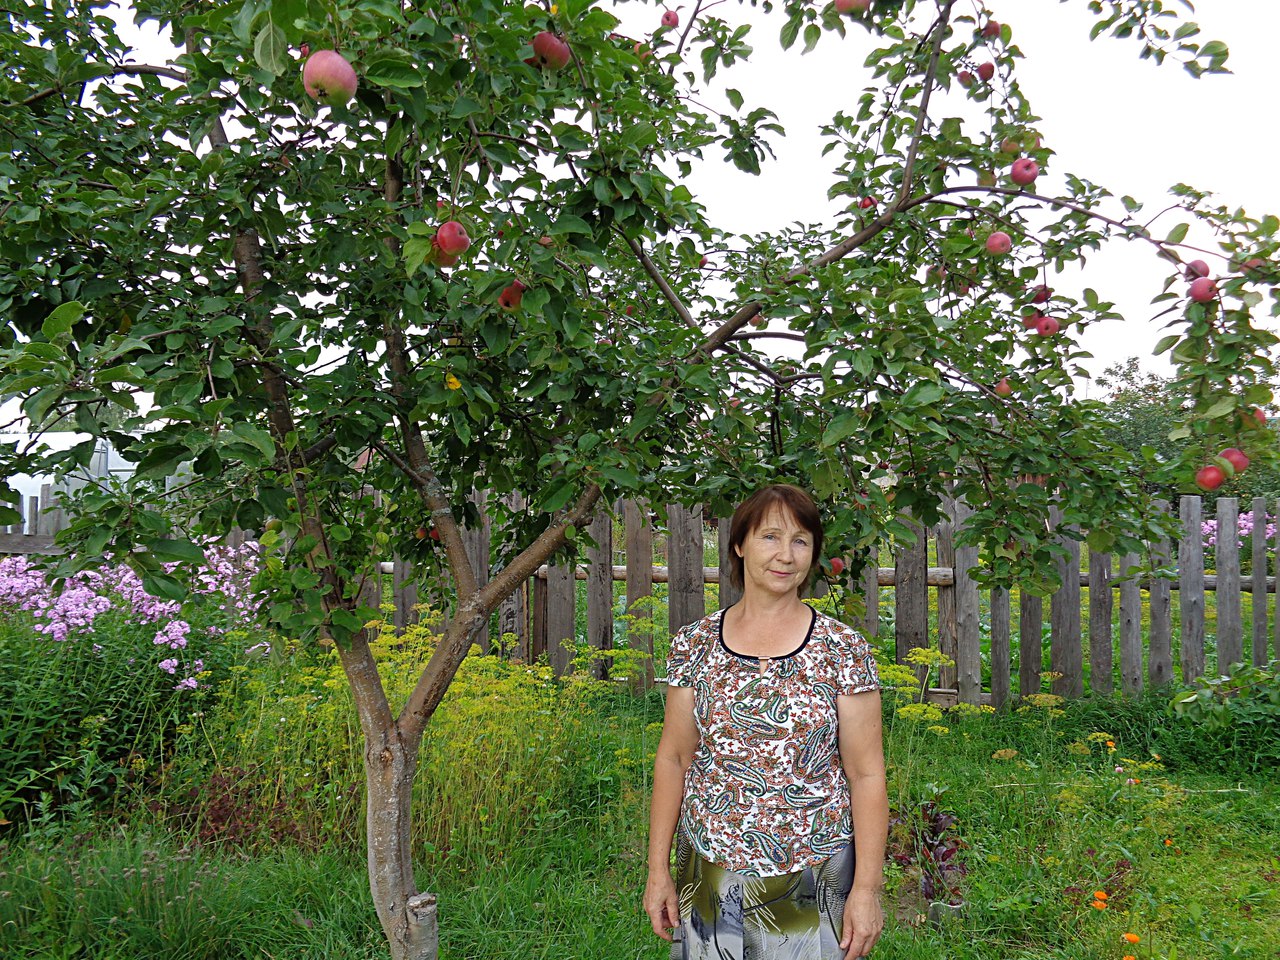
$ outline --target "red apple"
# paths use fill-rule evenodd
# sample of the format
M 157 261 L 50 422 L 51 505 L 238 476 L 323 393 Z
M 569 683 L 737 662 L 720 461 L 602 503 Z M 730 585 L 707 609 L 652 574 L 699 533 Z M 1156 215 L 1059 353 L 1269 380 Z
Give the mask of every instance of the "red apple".
M 872 196 L 864 196 L 859 203 L 860 208 L 865 209 L 874 209 L 878 202 L 876 198 Z
M 707 255 L 701 255 L 699 262 L 699 268 L 705 268 L 708 264 L 709 261 Z
M 540 237 L 536 242 L 543 247 L 550 247 L 555 243 L 551 237 L 545 235 Z
M 1002 141 L 999 149 L 1002 153 L 1015 154 L 1021 152 L 1021 145 L 1017 139 L 1011 138 L 1007 138 Z
M 961 86 L 968 88 L 973 85 L 975 78 L 973 73 L 967 70 L 962 70 L 957 73 L 957 79 Z
M 414 532 L 414 537 L 419 540 L 427 539 L 428 534 L 427 529 L 420 525 Z
M 625 307 L 624 313 L 628 316 L 634 316 L 634 305 L 629 305 Z
M 985 247 L 988 253 L 995 255 L 1004 255 L 1009 253 L 1012 247 L 1012 241 L 1008 234 L 1001 231 L 995 231 L 988 236 L 985 242 Z
M 663 27 L 670 28 L 674 28 L 678 26 L 679 22 L 679 17 L 677 12 L 672 10 L 666 10 L 661 17 L 661 23 Z
M 308 58 L 310 54 L 310 45 L 307 43 L 302 43 L 299 48 L 299 55 L 304 60 Z
M 987 62 L 978 66 L 977 71 L 978 76 L 983 82 L 988 82 L 994 77 L 995 71 L 995 64 L 991 62 Z
M 554 71 L 559 70 L 566 66 L 572 57 L 568 44 L 560 37 L 548 31 L 542 31 L 533 38 L 532 45 L 537 65 Z
M 516 280 L 502 290 L 498 302 L 501 309 L 507 312 L 512 312 L 519 309 L 526 286 L 520 280 Z
M 1250 465 L 1250 460 L 1247 455 L 1237 448 L 1228 448 L 1223 450 L 1219 453 L 1219 457 L 1230 463 L 1237 474 L 1243 472 Z
M 456 257 L 467 250 L 471 242 L 463 226 L 457 221 L 452 220 L 444 222 L 438 229 L 434 241 L 440 252 L 446 256 Z
M 1024 328 L 1031 330 L 1036 329 L 1041 321 L 1045 319 L 1045 315 L 1038 310 L 1032 310 L 1023 314 L 1022 321 Z
M 1204 277 L 1208 277 L 1210 272 L 1208 264 L 1204 261 L 1199 259 L 1188 262 L 1186 265 L 1185 275 L 1188 280 L 1193 280 Z
M 1036 332 L 1042 336 L 1052 336 L 1057 334 L 1060 328 L 1059 321 L 1054 318 L 1045 316 L 1041 318 L 1036 327 Z
M 834 0 L 834 5 L 837 11 L 843 14 L 854 12 L 859 13 L 865 12 L 870 8 L 871 0 Z
M 1032 303 L 1043 303 L 1048 301 L 1052 295 L 1052 289 L 1047 286 L 1042 284 L 1035 287 L 1031 290 L 1032 295 L 1031 300 Z
M 1267 418 L 1264 412 L 1261 408 L 1255 408 L 1251 414 L 1258 426 L 1266 426 Z
M 1195 482 L 1197 486 L 1206 491 L 1215 490 L 1221 486 L 1226 478 L 1226 474 L 1221 467 L 1214 465 L 1206 465 L 1195 473 Z
M 830 564 L 833 575 L 840 576 L 843 572 L 846 565 L 844 559 L 838 556 L 830 558 Z
M 1252 257 L 1245 260 L 1241 265 L 1241 270 L 1250 280 L 1264 280 L 1266 277 L 1266 270 L 1268 263 L 1265 259 L 1257 257 Z
M 1217 294 L 1216 282 L 1208 277 L 1199 277 L 1190 284 L 1189 295 L 1192 300 L 1199 303 L 1211 302 Z
M 440 537 L 439 531 L 433 526 L 430 530 L 429 535 L 432 540 L 439 541 Z
M 993 392 L 998 396 L 1004 398 L 1011 396 L 1012 392 L 1012 387 L 1007 377 L 1004 377 L 994 385 Z
M 1020 186 L 1026 186 L 1034 182 L 1039 173 L 1038 164 L 1032 159 L 1024 157 L 1015 161 L 1011 168 L 1010 177 L 1013 182 Z
M 357 87 L 357 76 L 350 63 L 340 54 L 333 50 L 318 50 L 308 57 L 303 67 L 303 81 L 306 92 L 315 99 L 330 103 L 347 103 L 354 97 Z
M 1001 26 L 996 20 L 988 20 L 981 30 L 981 36 L 984 38 L 992 38 L 1000 36 Z
M 738 408 L 741 404 L 741 400 L 735 397 L 729 399 L 728 404 L 729 408 Z

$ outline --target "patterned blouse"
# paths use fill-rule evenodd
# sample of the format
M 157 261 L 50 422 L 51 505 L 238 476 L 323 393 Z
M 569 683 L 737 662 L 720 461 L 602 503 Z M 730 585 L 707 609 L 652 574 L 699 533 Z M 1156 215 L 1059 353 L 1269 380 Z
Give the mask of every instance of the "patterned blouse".
M 836 696 L 880 689 L 878 675 L 868 643 L 857 631 L 815 610 L 808 633 L 799 648 L 788 655 L 762 660 L 730 651 L 722 639 L 723 610 L 683 627 L 672 640 L 668 662 L 668 684 L 694 688 L 695 718 L 701 739 L 685 778 L 681 821 L 700 857 L 729 870 L 757 877 L 783 875 L 820 863 L 847 845 L 852 836 L 849 793 L 838 750 Z

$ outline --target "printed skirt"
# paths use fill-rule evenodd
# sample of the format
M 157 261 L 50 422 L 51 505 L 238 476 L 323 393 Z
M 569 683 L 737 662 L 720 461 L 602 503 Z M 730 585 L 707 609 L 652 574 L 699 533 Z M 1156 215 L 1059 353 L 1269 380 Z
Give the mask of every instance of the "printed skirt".
M 842 930 L 843 909 L 853 882 L 854 852 L 852 843 L 820 864 L 785 875 L 760 878 L 730 871 L 700 858 L 682 825 L 677 831 L 677 867 L 675 881 L 680 897 L 681 926 L 676 929 L 670 960 L 842 960 L 843 954 L 838 945 Z

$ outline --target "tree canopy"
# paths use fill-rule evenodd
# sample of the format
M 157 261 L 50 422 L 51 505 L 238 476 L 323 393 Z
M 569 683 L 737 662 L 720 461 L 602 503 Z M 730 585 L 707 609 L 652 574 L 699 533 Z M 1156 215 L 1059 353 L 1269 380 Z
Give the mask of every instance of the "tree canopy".
M 133 14 L 167 31 L 175 50 L 163 63 L 142 62 L 99 3 L 31 3 L 6 11 L 0 45 L 0 230 L 0 384 L 37 431 L 69 420 L 91 438 L 66 454 L 16 444 L 0 448 L 5 474 L 71 472 L 104 437 L 138 466 L 133 477 L 78 493 L 61 570 L 115 556 L 136 565 L 153 591 L 179 596 L 182 577 L 164 564 L 197 562 L 202 544 L 236 527 L 258 530 L 279 555 L 273 616 L 286 631 L 330 635 L 340 644 L 367 738 L 371 788 L 393 792 L 411 772 L 421 730 L 494 605 L 556 551 L 569 549 L 597 506 L 631 494 L 724 505 L 763 480 L 794 479 L 827 504 L 829 542 L 856 562 L 882 534 L 909 535 L 902 512 L 930 521 L 948 484 L 976 509 L 966 535 L 982 542 L 987 576 L 1045 585 L 1054 568 L 1046 521 L 1052 503 L 1068 525 L 1109 518 L 1095 547 L 1136 549 L 1154 525 L 1142 488 L 1153 469 L 1187 487 L 1197 461 L 1229 442 L 1269 457 L 1253 410 L 1271 403 L 1279 220 L 1216 207 L 1207 193 L 1179 186 L 1157 232 L 1141 203 L 1071 174 L 1061 195 L 1038 192 L 1035 179 L 1055 155 L 1017 81 L 1016 27 L 954 0 L 874 0 L 865 14 L 791 0 L 772 8 L 783 47 L 836 43 L 846 31 L 870 31 L 878 42 L 846 107 L 831 117 L 818 146 L 830 160 L 831 221 L 742 236 L 717 227 L 680 178 L 694 163 L 724 161 L 754 172 L 787 119 L 726 89 L 727 113 L 703 105 L 723 66 L 753 55 L 734 4 L 698 2 L 680 9 L 679 24 L 625 37 L 612 10 L 591 0 L 522 5 L 489 0 L 440 4 L 370 0 L 135 0 Z M 1109 238 L 1131 239 L 1167 260 L 1171 333 L 1155 349 L 1171 355 L 1187 404 L 1178 431 L 1191 442 L 1181 462 L 1157 463 L 1117 444 L 1096 407 L 1073 399 L 1080 329 L 1121 321 L 1102 293 L 1073 298 L 1038 289 Z M 452 575 L 453 620 L 409 705 L 393 717 L 368 652 L 359 592 L 375 551 L 396 552 Z M 1132 37 L 1141 57 L 1176 59 L 1195 74 L 1223 70 L 1228 51 L 1156 0 L 1078 4 L 1096 34 Z M 371 869 L 381 917 L 394 945 L 417 936 L 378 890 L 415 891 L 411 870 L 378 878 L 374 865 L 408 859 L 395 840 L 408 800 L 370 804 Z M 527 498 L 494 518 L 502 569 L 481 587 L 459 535 L 475 488 Z M 1188 295 L 1189 224 L 1217 238 L 1211 289 Z M 303 63 L 332 50 L 355 69 L 354 97 L 341 70 L 304 88 Z M 782 339 L 801 347 L 798 360 L 770 348 Z

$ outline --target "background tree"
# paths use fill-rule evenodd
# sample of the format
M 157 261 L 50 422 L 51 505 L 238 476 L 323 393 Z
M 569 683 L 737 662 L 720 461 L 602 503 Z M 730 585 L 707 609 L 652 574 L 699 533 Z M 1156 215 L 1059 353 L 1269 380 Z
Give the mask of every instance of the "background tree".
M 989 577 L 1047 586 L 1054 554 L 1045 519 L 1053 497 L 1069 524 L 1107 515 L 1113 531 L 1095 546 L 1135 549 L 1153 526 L 1142 495 L 1146 467 L 1110 442 L 1096 408 L 1072 402 L 1076 331 L 1119 319 L 1100 296 L 1038 298 L 1035 287 L 1112 236 L 1139 241 L 1177 265 L 1190 220 L 1215 235 L 1223 254 L 1214 295 L 1191 302 L 1179 270 L 1168 278 L 1177 331 L 1164 343 L 1191 398 L 1183 429 L 1202 443 L 1260 444 L 1249 411 L 1269 400 L 1274 337 L 1253 322 L 1275 270 L 1277 219 L 1221 210 L 1187 187 L 1176 191 L 1180 222 L 1160 241 L 1137 216 L 1141 205 L 1073 175 L 1061 197 L 1036 192 L 1035 176 L 1053 157 L 1017 84 L 1011 28 L 952 0 L 875 0 L 865 15 L 789 0 L 776 10 L 783 46 L 832 42 L 850 28 L 878 35 L 865 90 L 822 131 L 832 161 L 831 223 L 739 236 L 717 229 L 678 178 L 706 153 L 758 170 L 780 120 L 727 90 L 732 114 L 701 106 L 720 66 L 751 56 L 731 5 L 693 3 L 678 24 L 637 39 L 620 35 L 615 15 L 587 0 L 542 7 L 483 0 L 440 5 L 376 0 L 137 1 L 134 13 L 165 28 L 177 49 L 168 63 L 139 63 L 111 20 L 89 3 L 31 4 L 6 12 L 0 58 L 3 383 L 33 424 L 69 419 L 94 440 L 105 435 L 138 469 L 120 489 L 86 488 L 73 504 L 60 571 L 114 557 L 133 563 L 157 593 L 181 595 L 181 569 L 226 530 L 283 521 L 262 542 L 283 549 L 271 615 L 284 631 L 337 642 L 365 735 L 370 883 L 395 958 L 434 956 L 434 914 L 412 876 L 409 795 L 423 729 L 500 599 L 556 553 L 570 550 L 595 510 L 623 494 L 725 504 L 764 479 L 797 478 L 829 505 L 833 550 L 858 552 L 886 532 L 909 536 L 898 510 L 932 521 L 946 481 L 973 504 Z M 388 703 L 369 646 L 360 594 L 374 552 L 392 550 L 450 575 L 450 621 L 407 704 Z M 1090 4 L 1095 32 L 1135 37 L 1144 57 L 1175 57 L 1193 72 L 1222 70 L 1227 48 L 1203 43 L 1155 0 Z M 529 498 L 492 518 L 502 560 L 483 587 L 462 546 L 473 488 Z M 89 441 L 65 454 L 5 448 L 6 472 L 64 473 L 90 454 Z M 300 61 L 324 50 L 331 70 L 303 87 Z M 108 427 L 98 414 L 110 402 L 134 411 L 127 423 Z M 947 114 L 961 97 L 983 112 L 976 123 Z M 799 359 L 776 356 L 778 340 L 801 345 Z

